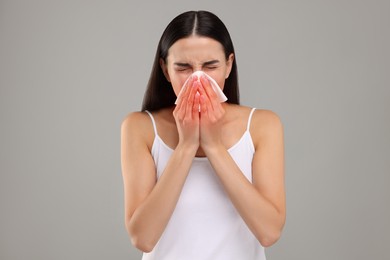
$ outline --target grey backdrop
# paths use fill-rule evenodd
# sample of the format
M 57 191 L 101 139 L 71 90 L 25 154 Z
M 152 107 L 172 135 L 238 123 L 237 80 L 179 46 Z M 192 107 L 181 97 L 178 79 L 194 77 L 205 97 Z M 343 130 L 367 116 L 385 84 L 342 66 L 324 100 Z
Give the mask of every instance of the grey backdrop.
M 272 110 L 279 114 L 284 124 L 285 134 L 287 204 L 287 221 L 282 238 L 266 252 L 269 260 L 294 259 L 312 260 L 345 259 L 390 259 L 389 247 L 390 219 L 389 199 L 390 139 L 390 78 L 390 29 L 390 1 L 305 0 L 265 1 L 187 1 L 159 1 L 151 2 L 119 1 L 5 1 L 0 2 L 0 171 L 0 259 L 140 259 L 140 253 L 131 246 L 123 222 L 123 189 L 120 164 L 120 123 L 129 111 L 139 110 L 159 37 L 169 21 L 182 11 L 205 9 L 216 13 L 226 24 L 234 41 L 241 85 L 242 104 Z

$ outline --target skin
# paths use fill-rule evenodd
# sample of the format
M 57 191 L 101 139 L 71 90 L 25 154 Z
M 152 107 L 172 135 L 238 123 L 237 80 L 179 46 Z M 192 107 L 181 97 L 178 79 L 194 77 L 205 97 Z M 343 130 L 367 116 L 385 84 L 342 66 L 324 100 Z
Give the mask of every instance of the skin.
M 256 110 L 253 115 L 250 130 L 255 149 L 252 165 L 253 184 L 249 182 L 242 173 L 226 149 L 236 144 L 245 131 L 250 108 L 226 103 L 219 103 L 216 95 L 207 79 L 201 77 L 199 84 L 196 78 L 189 80 L 187 89 L 179 98 L 176 106 L 158 111 L 154 113 L 159 135 L 165 143 L 174 150 L 161 177 L 157 183 L 154 161 L 150 153 L 154 138 L 153 126 L 148 115 L 142 112 L 131 112 L 123 121 L 121 127 L 121 157 L 125 196 L 125 224 L 133 245 L 142 251 L 149 252 L 154 248 L 165 228 L 174 210 L 189 171 L 194 156 L 207 156 L 231 201 L 249 228 L 263 246 L 268 247 L 275 243 L 280 237 L 285 221 L 284 152 L 283 127 L 279 116 L 270 110 Z M 161 67 L 177 96 L 186 79 L 196 70 L 202 70 L 214 78 L 223 90 L 225 79 L 229 76 L 234 57 L 233 53 L 226 60 L 222 44 L 210 38 L 194 36 L 176 41 L 171 47 L 166 61 L 160 60 Z

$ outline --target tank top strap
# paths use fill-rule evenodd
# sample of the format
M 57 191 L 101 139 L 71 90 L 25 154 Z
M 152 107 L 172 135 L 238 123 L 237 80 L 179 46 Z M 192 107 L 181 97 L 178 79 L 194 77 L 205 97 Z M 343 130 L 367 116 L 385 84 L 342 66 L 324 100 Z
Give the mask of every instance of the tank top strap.
M 251 122 L 251 119 L 253 114 L 256 109 L 257 108 L 252 108 L 252 109 L 249 115 L 247 125 L 247 131 L 249 131 Z
M 145 110 L 145 111 L 150 117 L 152 122 L 155 135 L 156 136 L 158 136 L 156 124 L 153 116 L 148 110 Z

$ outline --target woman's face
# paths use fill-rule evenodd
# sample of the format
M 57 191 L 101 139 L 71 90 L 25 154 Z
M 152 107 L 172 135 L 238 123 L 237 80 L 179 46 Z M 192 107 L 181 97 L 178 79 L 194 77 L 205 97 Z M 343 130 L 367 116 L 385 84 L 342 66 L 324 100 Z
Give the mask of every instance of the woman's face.
M 203 71 L 213 78 L 223 90 L 225 79 L 229 76 L 234 58 L 234 54 L 230 54 L 228 60 L 226 60 L 223 46 L 217 41 L 211 38 L 196 36 L 191 36 L 177 41 L 169 48 L 166 63 L 162 60 L 160 60 L 160 64 L 167 79 L 172 84 L 174 91 L 177 96 L 186 80 L 192 73 L 199 70 Z

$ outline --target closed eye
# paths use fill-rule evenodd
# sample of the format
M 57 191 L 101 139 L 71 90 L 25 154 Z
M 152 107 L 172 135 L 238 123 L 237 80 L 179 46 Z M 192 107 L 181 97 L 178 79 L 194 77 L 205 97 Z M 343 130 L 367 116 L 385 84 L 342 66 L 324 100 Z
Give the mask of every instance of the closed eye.
M 181 72 L 185 71 L 191 68 L 191 65 L 187 63 L 175 62 L 177 63 L 174 63 L 175 70 Z
M 175 70 L 180 72 L 188 70 L 190 68 L 175 68 L 177 69 Z
M 217 69 L 220 63 L 218 60 L 212 60 L 205 62 L 203 65 L 204 68 L 208 70 L 212 70 Z

